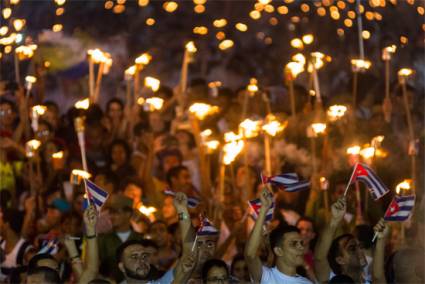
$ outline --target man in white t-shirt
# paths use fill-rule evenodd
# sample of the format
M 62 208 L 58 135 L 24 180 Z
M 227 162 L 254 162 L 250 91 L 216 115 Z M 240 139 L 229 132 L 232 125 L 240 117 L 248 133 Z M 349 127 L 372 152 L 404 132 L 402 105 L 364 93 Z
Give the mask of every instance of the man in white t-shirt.
M 273 230 L 270 235 L 270 244 L 273 252 L 276 258 L 276 266 L 272 268 L 263 266 L 261 261 L 257 253 L 263 235 L 262 230 L 268 210 L 272 204 L 273 200 L 273 195 L 265 188 L 262 192 L 260 197 L 262 205 L 252 232 L 245 248 L 245 256 L 251 278 L 254 283 L 265 283 L 269 284 L 278 283 L 294 283 L 307 284 L 312 282 L 296 273 L 296 267 L 304 265 L 304 243 L 298 229 L 293 226 L 280 226 Z

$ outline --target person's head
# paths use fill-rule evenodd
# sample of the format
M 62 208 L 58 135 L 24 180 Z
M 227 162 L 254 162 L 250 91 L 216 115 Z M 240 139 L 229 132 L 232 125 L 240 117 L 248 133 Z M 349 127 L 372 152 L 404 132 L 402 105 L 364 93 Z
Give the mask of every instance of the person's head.
M 166 130 L 166 123 L 160 111 L 155 111 L 153 112 L 149 112 L 148 117 L 149 125 L 152 132 L 156 133 L 160 133 Z
M 250 188 L 253 188 L 258 180 L 258 176 L 254 168 L 252 167 L 248 167 L 248 173 L 246 170 L 244 166 L 239 166 L 236 171 L 236 186 L 240 188 L 245 188 L 245 187 L 247 183 Z
M 117 139 L 111 143 L 110 150 L 110 154 L 111 162 L 117 166 L 118 167 L 124 166 L 129 160 L 131 154 L 131 150 L 129 146 L 125 140 Z
M 105 141 L 105 137 L 107 133 L 106 129 L 105 128 L 101 123 L 96 121 L 97 122 L 87 123 L 85 133 L 87 141 L 86 142 L 88 147 L 87 148 L 88 151 L 97 151 L 102 150 L 102 146 Z
M 9 129 L 12 127 L 16 117 L 15 106 L 15 105 L 12 101 L 2 98 L 0 101 L 0 127 L 2 128 Z M 24 119 L 26 118 L 21 118 Z
M 59 121 L 60 115 L 58 106 L 55 102 L 51 101 L 47 101 L 42 104 L 45 106 L 46 106 L 46 111 L 43 115 L 43 119 L 45 120 L 56 130 L 59 125 Z
M 302 217 L 297 221 L 296 226 L 300 232 L 300 234 L 304 242 L 304 245 L 308 248 L 310 244 L 310 243 L 316 236 L 316 232 L 315 232 L 313 220 L 307 217 Z
M 196 239 L 196 246 L 198 250 L 198 265 L 202 266 L 205 262 L 213 257 L 216 249 L 218 238 L 218 234 L 214 235 L 198 235 Z
M 61 225 L 61 230 L 63 234 L 68 235 L 74 236 L 79 235 L 81 231 L 82 221 L 81 217 L 75 212 L 70 212 L 68 213 L 67 213 L 62 216 Z
M 218 283 L 226 284 L 229 283 L 229 273 L 228 268 L 225 262 L 219 259 L 211 259 L 207 261 L 206 261 L 202 268 L 202 279 L 203 283 L 213 284 Z
M 162 170 L 163 169 L 164 173 L 167 173 L 171 168 L 175 167 L 180 166 L 183 160 L 183 157 L 181 153 L 178 149 L 167 149 L 162 151 L 161 151 L 158 155 L 161 165 Z
M 22 215 L 18 210 L 9 208 L 1 208 L 0 215 L 0 234 L 2 238 L 6 238 L 10 233 L 18 235 L 20 235 L 23 223 L 23 220 Z
M 31 269 L 28 270 L 27 275 L 26 283 L 29 284 L 57 284 L 61 283 L 60 277 L 58 272 L 55 270 L 48 267 L 47 267 L 42 266 Z
M 237 254 L 233 259 L 231 265 L 231 269 L 230 271 L 232 276 L 236 278 L 240 281 L 249 281 L 249 275 L 247 265 L 244 256 L 241 254 Z
M 284 225 L 280 225 L 273 230 L 269 235 L 271 248 L 276 257 L 278 262 L 279 261 L 287 266 L 295 268 L 303 265 L 304 261 L 304 252 L 305 248 L 303 239 L 297 227 L 293 226 Z
M 195 139 L 193 135 L 193 134 L 186 130 L 178 130 L 175 135 L 178 141 L 180 146 L 185 145 L 187 145 L 189 148 L 190 149 L 194 148 L 196 146 Z
M 373 244 L 372 241 L 374 235 L 374 231 L 372 227 L 368 225 L 362 224 L 364 225 L 357 225 L 354 231 L 354 234 L 358 241 L 359 241 L 361 248 L 367 250 L 371 249 Z
M 155 243 L 149 240 L 131 240 L 123 243 L 118 247 L 116 253 L 118 266 L 119 270 L 123 273 L 126 279 L 143 280 L 148 280 L 155 270 L 154 266 L 152 264 L 153 254 L 155 251 L 156 246 Z
M 43 143 L 41 144 L 45 143 L 54 137 L 54 130 L 51 124 L 45 120 L 40 120 L 38 123 L 38 128 L 35 134 L 36 139 Z
M 193 186 L 190 173 L 187 167 L 183 166 L 178 166 L 171 168 L 167 173 L 167 181 L 171 188 L 176 191 L 180 191 L 187 192 L 191 190 Z
M 167 224 L 163 221 L 159 220 L 154 222 L 149 226 L 148 232 L 152 239 L 158 246 L 160 248 L 166 247 L 168 245 L 170 237 L 168 233 L 167 226 Z
M 329 264 L 332 270 L 336 275 L 343 274 L 347 271 L 357 271 L 360 273 L 365 265 L 367 264 L 365 256 L 363 251 L 357 239 L 351 234 L 345 234 L 340 236 L 333 240 L 327 256 Z
M 400 250 L 395 253 L 390 264 L 389 268 L 393 273 L 394 283 L 425 283 L 424 262 L 424 249 L 419 247 L 408 247 Z
M 110 119 L 114 120 L 118 120 L 122 119 L 124 106 L 123 102 L 118 98 L 113 98 L 109 100 L 106 107 L 106 114 Z
M 55 227 L 56 226 L 60 224 L 63 215 L 67 213 L 71 210 L 71 205 L 64 199 L 58 198 L 56 198 L 48 205 L 47 210 L 46 217 L 45 219 L 49 228 Z
M 162 208 L 162 215 L 165 221 L 173 220 L 177 215 L 177 212 L 173 203 L 174 197 L 170 196 L 171 195 L 166 195 L 164 198 L 164 202 Z
M 110 196 L 106 206 L 109 212 L 113 230 L 116 231 L 126 231 L 130 229 L 130 219 L 133 213 L 133 201 L 129 198 L 121 194 L 116 194 L 111 196 Z
M 56 271 L 59 271 L 59 265 L 56 259 L 51 255 L 47 253 L 40 253 L 42 254 L 37 254 L 33 256 L 30 260 L 28 264 L 28 269 L 34 269 L 40 267 L 46 267 L 52 269 Z
M 108 192 L 108 194 L 112 194 L 116 192 L 118 183 L 117 178 L 115 174 L 111 172 L 105 172 L 103 173 L 98 173 L 95 178 L 94 181 L 96 185 Z
M 142 185 L 136 179 L 128 178 L 129 179 L 125 180 L 121 188 L 123 189 L 123 194 L 129 198 L 133 200 L 133 207 L 135 208 L 139 206 L 141 204 L 142 200 L 143 192 Z

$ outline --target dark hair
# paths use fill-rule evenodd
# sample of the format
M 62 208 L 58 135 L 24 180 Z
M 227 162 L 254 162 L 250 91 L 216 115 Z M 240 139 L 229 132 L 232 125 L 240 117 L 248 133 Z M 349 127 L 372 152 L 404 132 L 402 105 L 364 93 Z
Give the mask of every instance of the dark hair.
M 36 267 L 34 268 L 29 268 L 27 274 L 29 276 L 37 274 L 43 274 L 43 277 L 45 282 L 43 283 L 56 283 L 61 283 L 60 277 L 58 272 L 53 269 L 46 267 Z
M 43 102 L 43 105 L 47 107 L 47 108 L 51 108 L 55 110 L 53 111 L 59 112 L 59 108 L 57 103 L 51 100 L 47 100 Z
M 110 108 L 110 106 L 114 103 L 116 103 L 120 105 L 121 109 L 125 108 L 124 107 L 124 105 L 121 99 L 115 97 L 115 98 L 110 99 L 107 103 L 106 106 L 106 112 L 108 112 Z
M 56 259 L 51 255 L 47 253 L 40 253 L 42 254 L 37 254 L 35 255 L 29 260 L 28 267 L 29 270 L 34 269 L 38 267 L 39 267 L 38 264 L 39 261 L 44 259 L 48 259 L 52 260 L 56 262 Z
M 355 283 L 353 279 L 350 277 L 346 275 L 337 275 L 333 277 L 332 276 L 332 280 L 331 278 L 328 283 L 331 284 L 348 284 Z
M 179 133 L 178 132 L 184 133 L 189 136 L 189 141 L 188 145 L 190 149 L 192 149 L 196 147 L 196 143 L 195 138 L 193 134 L 187 130 L 183 129 L 180 129 L 175 132 Z
M 233 259 L 230 267 L 230 272 L 232 276 L 234 273 L 234 266 L 235 266 L 237 262 L 241 261 L 245 261 L 245 258 L 243 254 L 239 254 L 235 255 Z
M 116 139 L 112 141 L 110 145 L 109 152 L 110 157 L 110 161 L 112 161 L 112 150 L 115 146 L 119 146 L 118 145 L 123 147 L 126 153 L 126 161 L 128 162 L 131 156 L 131 149 L 129 145 L 125 140 L 121 139 Z
M 271 247 L 271 249 L 272 249 L 280 244 L 284 238 L 284 235 L 288 233 L 295 232 L 299 233 L 299 229 L 297 227 L 289 225 L 280 225 L 271 231 L 269 238 Z
M 209 272 L 211 268 L 216 267 L 220 268 L 224 268 L 226 271 L 227 276 L 229 276 L 229 271 L 227 265 L 223 260 L 219 259 L 208 259 L 204 264 L 202 268 L 202 281 L 206 283 L 207 281 L 208 272 Z
M 172 97 L 173 95 L 173 91 L 170 87 L 166 86 L 162 86 L 162 84 L 159 89 L 154 93 L 156 94 L 160 94 L 160 93 L 164 94 L 164 97 L 168 99 Z
M 361 225 L 358 225 L 355 227 L 354 234 L 364 249 L 370 249 L 372 246 L 373 245 L 372 240 L 374 235 L 374 231 L 372 227 L 370 225 L 366 225 L 365 224 Z
M 1 209 L 3 217 L 2 218 L 3 222 L 9 224 L 10 229 L 15 232 L 15 233 L 20 234 L 22 228 L 23 222 L 23 218 L 22 214 L 19 210 L 10 208 L 3 208 Z
M 13 101 L 6 98 L 1 98 L 0 101 L 0 105 L 6 104 L 10 106 L 12 110 L 12 111 L 16 112 L 16 105 Z
M 19 266 L 11 269 L 9 276 L 9 283 L 22 283 L 23 281 L 23 279 L 21 279 L 21 275 L 22 273 L 26 273 L 28 268 L 25 266 Z
M 298 226 L 299 223 L 303 221 L 305 221 L 311 223 L 313 227 L 313 228 L 315 232 L 315 225 L 313 219 L 310 218 L 305 216 L 301 216 L 297 221 L 295 226 Z
M 341 255 L 341 253 L 340 241 L 346 238 L 350 239 L 354 239 L 355 237 L 351 234 L 343 234 L 332 241 L 330 249 L 329 249 L 327 257 L 329 265 L 333 272 L 337 275 L 342 273 L 342 268 L 340 264 L 335 259 Z
M 186 166 L 180 165 L 181 166 L 176 166 L 168 170 L 168 172 L 166 174 L 166 180 L 169 185 L 173 184 L 172 183 L 171 181 L 173 177 L 174 178 L 178 177 L 178 176 L 182 171 L 187 170 L 188 172 L 188 168 Z
M 148 232 L 150 231 L 152 227 L 158 224 L 162 224 L 167 228 L 167 232 L 168 232 L 167 223 L 165 221 L 161 220 L 157 220 L 153 222 L 149 225 Z
M 116 260 L 118 263 L 121 262 L 121 259 L 124 252 L 127 247 L 134 245 L 139 245 L 145 247 L 153 247 L 157 249 L 158 249 L 158 247 L 154 241 L 146 239 L 142 239 L 140 240 L 130 240 L 123 243 L 116 249 Z
M 167 226 L 167 230 L 169 234 L 174 236 L 174 235 L 177 231 L 179 227 L 179 225 L 176 221 L 176 223 L 173 223 Z

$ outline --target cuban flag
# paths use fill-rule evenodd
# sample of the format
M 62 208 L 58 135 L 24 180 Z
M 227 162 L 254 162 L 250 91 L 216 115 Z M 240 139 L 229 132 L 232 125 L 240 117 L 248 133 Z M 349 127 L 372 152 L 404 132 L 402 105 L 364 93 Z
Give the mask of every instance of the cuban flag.
M 258 217 L 262 204 L 261 205 L 261 201 L 258 197 L 258 199 L 256 199 L 248 201 L 248 203 L 253 212 L 251 216 L 252 216 L 255 221 Z M 267 210 L 265 221 L 268 222 L 272 220 L 275 204 L 273 201 L 271 207 Z
M 413 210 L 415 202 L 415 197 L 414 195 L 411 195 L 407 196 L 395 196 L 385 213 L 384 218 L 385 221 L 403 221 L 407 220 L 410 216 Z
M 83 205 L 84 209 L 86 209 L 87 208 L 89 203 L 94 205 L 99 213 L 101 209 L 101 208 L 106 201 L 108 197 L 108 193 L 89 180 L 88 179 L 84 179 L 86 190 L 87 198 L 85 198 Z
M 284 174 L 276 175 L 274 176 L 268 177 L 261 175 L 262 183 L 265 184 L 269 183 L 285 191 L 290 192 L 295 192 L 304 190 L 308 189 L 310 185 L 310 181 L 300 181 L 297 174 L 295 173 L 288 173 Z
M 374 171 L 366 165 L 361 163 L 357 163 L 354 168 L 349 184 L 351 184 L 356 181 L 360 181 L 366 184 L 375 201 L 379 199 L 390 191 L 385 185 L 374 172 Z
M 208 219 L 209 218 L 205 217 L 201 220 L 201 222 L 200 226 L 197 231 L 197 236 L 218 235 L 219 232 L 218 229 L 216 229 Z
M 199 199 L 198 199 L 194 197 L 188 197 L 188 207 L 191 208 L 196 208 L 199 204 L 200 203 Z M 175 197 L 176 195 L 176 193 L 170 189 L 165 189 L 163 193 L 166 195 L 172 196 Z
M 59 242 L 58 239 L 54 238 L 55 239 L 48 240 L 44 240 L 42 243 L 41 249 L 36 253 L 38 254 L 48 254 L 52 255 L 57 254 L 59 250 L 58 246 Z

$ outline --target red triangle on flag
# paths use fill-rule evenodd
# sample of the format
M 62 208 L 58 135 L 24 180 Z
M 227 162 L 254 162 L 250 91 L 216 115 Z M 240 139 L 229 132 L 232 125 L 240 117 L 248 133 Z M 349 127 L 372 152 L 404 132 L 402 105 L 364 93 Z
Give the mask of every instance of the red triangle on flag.
M 361 164 L 357 164 L 357 165 L 354 171 L 354 179 L 355 181 L 356 177 L 361 176 L 368 176 L 368 172 Z
M 400 209 L 398 203 L 397 204 L 396 200 L 392 200 L 392 201 L 389 206 L 385 214 L 385 217 L 388 217 L 393 215 L 397 213 Z

